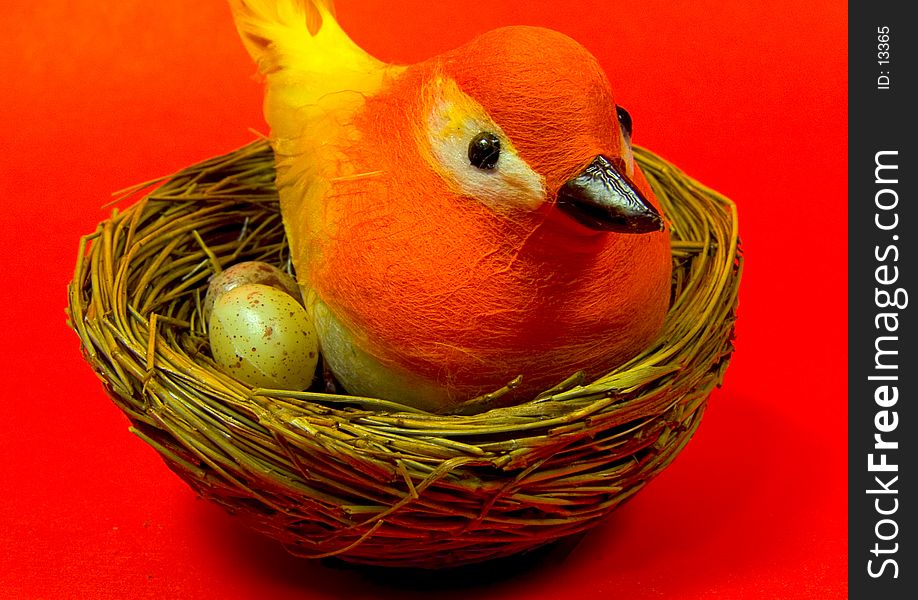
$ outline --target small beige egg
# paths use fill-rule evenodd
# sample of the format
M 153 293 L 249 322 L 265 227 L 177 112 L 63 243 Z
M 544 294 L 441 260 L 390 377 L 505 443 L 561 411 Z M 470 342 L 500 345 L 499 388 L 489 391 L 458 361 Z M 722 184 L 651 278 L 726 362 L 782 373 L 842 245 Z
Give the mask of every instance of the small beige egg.
M 243 284 L 221 294 L 215 301 L 209 324 L 209 337 L 214 360 L 237 379 L 254 387 L 294 390 L 304 390 L 312 383 L 318 360 L 318 340 L 314 325 L 304 307 L 286 292 L 264 284 Z
M 205 319 L 209 319 L 216 301 L 221 295 L 241 285 L 250 284 L 262 284 L 277 288 L 287 293 L 296 300 L 301 302 L 301 293 L 295 280 L 292 276 L 271 264 L 260 261 L 246 261 L 234 264 L 219 273 L 212 276 L 209 282 L 202 309 Z

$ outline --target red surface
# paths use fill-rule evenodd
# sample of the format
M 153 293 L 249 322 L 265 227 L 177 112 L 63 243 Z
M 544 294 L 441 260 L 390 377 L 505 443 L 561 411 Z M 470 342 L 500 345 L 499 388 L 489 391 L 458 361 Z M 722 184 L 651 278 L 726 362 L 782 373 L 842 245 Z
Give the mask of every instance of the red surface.
M 620 101 L 635 117 L 635 141 L 657 151 L 703 182 L 737 200 L 747 259 L 735 356 L 723 388 L 714 394 L 699 432 L 674 465 L 566 555 L 556 551 L 529 568 L 410 582 L 341 570 L 289 557 L 274 543 L 247 532 L 219 509 L 197 499 L 128 428 L 79 355 L 77 337 L 66 327 L 63 311 L 80 235 L 94 230 L 110 192 L 233 148 L 253 138 L 248 128 L 263 130 L 260 89 L 223 2 L 72 2 L 48 0 L 2 8 L 0 190 L 5 212 L 0 223 L 4 256 L 0 289 L 4 391 L 0 419 L 0 598 L 427 598 L 434 589 L 444 598 L 837 598 L 846 596 L 846 293 L 847 15 L 844 3 L 614 2 L 433 2 L 339 1 L 339 18 L 355 40 L 384 60 L 413 61 L 450 48 L 487 29 L 513 23 L 549 25 L 583 42 L 605 66 Z

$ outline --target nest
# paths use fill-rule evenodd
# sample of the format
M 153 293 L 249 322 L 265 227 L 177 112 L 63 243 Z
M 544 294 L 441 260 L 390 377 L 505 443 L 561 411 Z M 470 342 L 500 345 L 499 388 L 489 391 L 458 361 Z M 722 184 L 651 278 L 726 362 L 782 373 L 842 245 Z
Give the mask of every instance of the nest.
M 96 232 L 83 238 L 69 296 L 70 323 L 81 340 L 83 353 L 112 399 L 129 418 L 132 431 L 160 454 L 167 465 L 195 490 L 299 555 L 314 558 L 336 556 L 353 563 L 403 567 L 438 568 L 478 562 L 525 551 L 594 527 L 674 460 L 698 427 L 710 392 L 721 382 L 730 357 L 741 266 L 735 205 L 646 150 L 636 149 L 636 157 L 671 220 L 673 265 L 672 305 L 659 340 L 642 354 L 593 382 L 578 374 L 524 403 L 467 414 L 435 415 L 390 402 L 329 393 L 320 380 L 317 388 L 298 392 L 250 388 L 222 372 L 211 359 L 201 308 L 209 277 L 216 270 L 242 260 L 259 260 L 288 267 L 288 252 L 274 181 L 273 156 L 267 142 L 259 141 L 124 194 L 137 202 L 100 224 Z M 471 404 L 486 408 L 506 390 L 498 390 Z

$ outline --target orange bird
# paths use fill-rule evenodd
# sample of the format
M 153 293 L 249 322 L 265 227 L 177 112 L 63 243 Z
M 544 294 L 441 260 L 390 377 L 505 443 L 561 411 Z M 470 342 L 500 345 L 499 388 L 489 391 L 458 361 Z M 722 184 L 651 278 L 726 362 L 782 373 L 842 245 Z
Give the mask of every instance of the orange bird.
M 319 0 L 230 0 L 237 28 L 266 83 L 265 114 L 276 159 L 276 179 L 294 267 L 319 334 L 323 356 L 343 386 L 352 394 L 385 398 L 440 412 L 524 375 L 515 397 L 522 400 L 580 370 L 597 377 L 642 351 L 658 335 L 668 308 L 671 272 L 669 236 L 659 204 L 632 156 L 630 116 L 615 102 L 609 82 L 594 57 L 573 39 L 540 27 L 509 27 L 493 30 L 452 51 L 409 66 L 381 63 L 354 44 L 336 22 L 331 2 Z

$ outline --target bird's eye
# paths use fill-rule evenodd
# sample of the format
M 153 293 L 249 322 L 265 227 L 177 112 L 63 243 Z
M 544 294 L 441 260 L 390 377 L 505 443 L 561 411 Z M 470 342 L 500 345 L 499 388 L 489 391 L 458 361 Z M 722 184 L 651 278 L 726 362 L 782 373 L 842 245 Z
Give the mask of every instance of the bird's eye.
M 495 134 L 488 132 L 480 132 L 471 139 L 468 148 L 468 158 L 471 165 L 479 169 L 493 169 L 497 164 L 500 154 L 501 147 L 500 140 Z
M 633 126 L 631 117 L 627 110 L 622 107 L 618 106 L 616 108 L 618 120 L 626 136 L 630 139 L 632 135 Z

